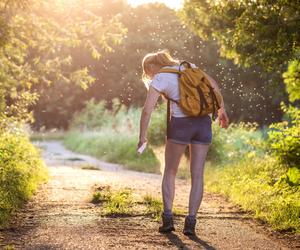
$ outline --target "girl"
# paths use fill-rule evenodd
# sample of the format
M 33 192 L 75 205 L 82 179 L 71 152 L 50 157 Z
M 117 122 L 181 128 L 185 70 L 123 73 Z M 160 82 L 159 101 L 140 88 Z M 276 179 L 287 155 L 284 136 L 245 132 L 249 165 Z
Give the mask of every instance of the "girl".
M 206 155 L 212 140 L 211 119 L 211 115 L 207 115 L 198 117 L 192 117 L 185 115 L 181 109 L 175 102 L 171 102 L 171 118 L 169 132 L 166 142 L 165 153 L 165 167 L 163 175 L 162 186 L 163 209 L 162 218 L 162 226 L 159 227 L 159 232 L 164 233 L 174 231 L 172 209 L 175 191 L 175 179 L 181 157 L 184 152 L 187 145 L 190 145 L 190 152 L 191 156 L 190 161 L 191 183 L 191 187 L 189 199 L 189 213 L 186 217 L 183 233 L 186 235 L 195 235 L 196 215 L 201 203 L 203 194 L 203 174 Z M 171 73 L 159 73 L 160 69 L 165 67 L 179 69 L 179 62 L 171 57 L 169 53 L 165 51 L 159 51 L 159 52 L 147 54 L 142 61 L 143 75 L 144 82 L 150 81 L 146 100 L 142 111 L 140 123 L 140 131 L 138 148 L 145 142 L 147 142 L 147 130 L 152 112 L 161 93 L 174 100 L 179 100 L 179 84 L 177 74 Z M 221 103 L 221 107 L 218 111 L 218 115 L 219 123 L 221 127 L 227 128 L 229 121 L 224 107 L 224 103 Z M 207 78 L 216 91 L 220 91 L 215 81 L 209 76 L 205 74 Z

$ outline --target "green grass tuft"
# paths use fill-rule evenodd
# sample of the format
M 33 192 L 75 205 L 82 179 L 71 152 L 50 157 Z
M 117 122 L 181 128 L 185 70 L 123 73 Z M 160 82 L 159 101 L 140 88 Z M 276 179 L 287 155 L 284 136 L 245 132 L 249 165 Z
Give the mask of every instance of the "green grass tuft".
M 98 186 L 94 188 L 93 196 L 91 202 L 95 204 L 101 203 L 109 200 L 112 194 L 111 191 L 111 187 L 109 186 Z
M 16 248 L 12 245 L 7 245 L 2 249 L 5 250 L 13 250 Z
M 155 220 L 159 220 L 160 218 L 160 216 L 163 210 L 163 205 L 161 199 L 156 198 L 151 195 L 145 195 L 143 198 L 143 203 L 146 207 L 146 213 L 152 214 L 151 215 Z
M 115 192 L 112 192 L 109 198 L 107 201 L 104 206 L 104 215 L 108 216 L 112 216 L 129 215 L 133 213 L 132 208 L 133 204 L 132 191 L 129 189 L 122 189 Z

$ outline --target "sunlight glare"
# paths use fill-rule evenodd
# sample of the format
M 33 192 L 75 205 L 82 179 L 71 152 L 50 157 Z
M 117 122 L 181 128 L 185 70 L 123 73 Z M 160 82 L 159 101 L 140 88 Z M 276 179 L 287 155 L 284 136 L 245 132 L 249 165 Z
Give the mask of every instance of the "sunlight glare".
M 135 7 L 139 5 L 149 3 L 153 3 L 157 2 L 159 3 L 163 3 L 169 7 L 171 8 L 178 9 L 182 6 L 183 2 L 183 0 L 164 0 L 166 1 L 160 0 L 128 0 L 128 3 L 133 6 Z

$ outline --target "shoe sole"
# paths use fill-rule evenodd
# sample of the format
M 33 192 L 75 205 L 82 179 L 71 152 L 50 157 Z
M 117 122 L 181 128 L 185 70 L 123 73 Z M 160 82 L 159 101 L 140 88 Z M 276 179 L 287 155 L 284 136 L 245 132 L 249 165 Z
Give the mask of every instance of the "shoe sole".
M 183 234 L 187 236 L 194 236 L 197 234 L 195 232 L 189 231 L 183 231 Z
M 176 228 L 172 227 L 169 229 L 165 229 L 163 230 L 159 229 L 159 232 L 162 233 L 169 233 L 176 230 L 174 229 Z

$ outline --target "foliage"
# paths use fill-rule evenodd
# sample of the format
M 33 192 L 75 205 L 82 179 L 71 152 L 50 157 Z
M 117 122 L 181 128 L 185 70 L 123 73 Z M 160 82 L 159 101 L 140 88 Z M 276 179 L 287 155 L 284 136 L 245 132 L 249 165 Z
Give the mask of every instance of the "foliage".
M 72 126 L 77 128 L 81 127 L 85 127 L 87 129 L 97 129 L 101 128 L 104 124 L 106 120 L 105 121 L 105 114 L 107 110 L 105 106 L 105 102 L 94 103 L 96 102 L 93 98 L 85 103 L 85 107 L 79 112 L 76 112 L 73 117 Z M 104 119 L 99 119 L 100 117 L 102 118 L 103 117 Z
M 124 31 L 115 17 L 105 21 L 101 16 L 94 14 L 92 9 L 98 6 L 96 5 L 91 6 L 91 1 L 74 1 L 66 3 L 59 1 L 49 1 L 45 0 L 40 2 L 32 1 L 25 9 L 15 7 L 16 11 L 8 20 L 7 24 L 9 31 L 6 36 L 6 41 L 0 49 L 0 65 L 1 63 L 0 76 L 1 83 L 0 92 L 0 111 L 3 117 L 13 117 L 20 120 L 31 121 L 32 115 L 28 110 L 37 100 L 38 95 L 37 92 L 43 91 L 43 88 L 57 82 L 62 85 L 74 85 L 79 87 L 85 89 L 95 81 L 95 78 L 90 74 L 90 70 L 87 65 L 81 64 L 75 52 L 79 50 L 86 52 L 86 56 L 91 56 L 96 60 L 100 58 L 101 53 L 111 51 L 111 45 L 119 42 Z M 2 4 L 0 5 L 5 15 L 11 10 Z M 12 5 L 16 1 L 7 1 Z
M 219 57 L 216 41 L 204 41 L 188 30 L 188 26 L 182 23 L 175 11 L 162 4 L 146 4 L 134 8 L 120 0 L 105 2 L 102 7 L 92 11 L 109 19 L 117 14 L 120 21 L 127 31 L 126 36 L 124 36 L 121 44 L 112 45 L 112 52 L 101 52 L 101 61 L 94 60 L 83 48 L 69 51 L 74 63 L 78 62 L 82 65 L 87 65 L 91 75 L 95 78 L 95 82 L 85 92 L 79 87 L 69 84 L 58 83 L 51 85 L 39 85 L 38 91 L 41 97 L 34 108 L 35 124 L 37 128 L 44 126 L 48 128 L 67 128 L 75 111 L 80 111 L 84 106 L 86 101 L 93 97 L 97 102 L 104 99 L 107 103 L 107 107 L 111 107 L 113 98 L 118 98 L 127 106 L 143 105 L 146 94 L 146 90 L 141 80 L 141 60 L 146 53 L 165 48 L 169 49 L 172 54 L 181 60 L 185 59 L 193 62 L 215 78 L 221 87 L 224 96 L 231 121 L 237 122 L 241 120 L 265 124 L 280 119 L 282 114 L 278 107 L 284 91 L 283 85 L 272 92 L 273 88 L 267 88 L 271 83 L 268 75 L 261 76 L 259 69 L 255 67 L 245 70 L 236 66 L 229 60 Z M 142 22 L 139 20 L 147 20 Z
M 289 64 L 287 72 L 286 71 L 283 75 L 286 86 L 287 91 L 289 94 L 289 100 L 293 102 L 297 100 L 300 100 L 300 60 L 294 60 Z
M 186 0 L 182 12 L 183 19 L 204 39 L 216 39 L 220 46 L 220 51 L 222 55 L 234 60 L 237 64 L 241 64 L 245 66 L 258 65 L 269 71 L 275 70 L 276 71 L 288 61 L 295 58 L 295 53 L 299 48 L 300 34 L 299 29 L 300 21 L 298 17 L 300 8 L 298 1 L 286 1 L 282 0 L 274 1 L 252 1 L 248 0 L 234 1 L 221 1 L 213 0 L 209 1 L 191 0 Z
M 221 128 L 217 123 L 218 122 L 213 122 L 212 126 L 213 132 L 213 138 L 207 158 L 215 163 L 224 164 L 235 162 L 240 160 L 242 155 L 244 157 L 249 157 L 260 156 L 265 154 L 265 144 L 262 136 L 262 132 L 257 128 L 257 124 L 245 123 L 233 124 L 235 123 L 230 124 L 226 130 Z
M 132 134 L 136 134 L 138 130 L 140 115 L 140 109 L 132 107 L 128 108 L 115 98 L 112 101 L 112 106 L 109 110 L 105 101 L 96 102 L 92 99 L 86 102 L 85 107 L 79 112 L 73 113 L 73 119 L 71 124 L 71 128 L 77 129 L 88 130 L 98 130 L 102 128 L 110 128 L 116 132 L 124 133 L 128 132 Z
M 104 208 L 102 215 L 109 216 L 127 215 L 132 214 L 132 206 L 134 205 L 134 201 L 132 195 L 132 190 L 128 188 L 125 188 L 117 190 L 111 190 L 110 186 L 101 186 L 97 187 L 93 194 L 93 197 L 91 201 L 93 203 L 102 203 L 103 205 L 103 210 Z
M 248 0 L 236 1 L 221 1 L 213 0 L 209 1 L 191 0 L 186 0 L 183 8 L 181 12 L 181 16 L 188 26 L 202 38 L 216 40 L 219 45 L 221 55 L 233 60 L 237 64 L 245 67 L 258 66 L 265 72 L 269 72 L 271 86 L 276 87 L 276 92 L 272 90 L 273 101 L 279 100 L 284 101 L 285 97 L 278 95 L 282 90 L 282 74 L 286 69 L 288 62 L 291 62 L 288 70 L 284 75 L 287 90 L 290 96 L 290 100 L 293 101 L 297 99 L 299 87 L 298 78 L 299 64 L 298 66 L 300 42 L 300 33 L 298 28 L 300 24 L 299 15 L 300 8 L 298 1 L 252 1 Z
M 29 134 L 31 142 L 32 141 L 43 141 L 48 140 L 46 141 L 57 140 L 63 140 L 65 135 L 65 132 L 60 130 L 56 130 L 56 129 L 48 131 L 44 131 L 42 128 L 39 132 L 34 132 L 30 131 Z
M 0 47 L 1 47 L 6 43 L 8 42 L 9 34 L 10 30 L 9 23 L 11 19 L 12 18 L 13 18 L 17 11 L 23 8 L 25 8 L 28 3 L 28 0 L 12 0 L 8 1 L 0 1 L 0 35 L 1 33 L 0 42 Z
M 244 209 L 253 212 L 254 216 L 268 222 L 274 229 L 281 230 L 289 230 L 300 234 L 300 226 L 299 222 L 300 210 L 300 186 L 294 184 L 290 185 L 290 182 L 286 175 L 285 171 L 274 158 L 267 156 L 264 158 L 255 157 L 251 158 L 244 158 L 233 165 L 232 164 L 222 167 L 211 167 L 206 169 L 205 176 L 205 184 L 208 191 L 220 193 L 230 198 L 231 201 L 239 205 Z
M 159 221 L 163 210 L 163 205 L 161 199 L 153 196 L 149 194 L 144 195 L 141 200 L 135 198 L 140 196 L 138 195 L 134 195 L 131 188 L 123 188 L 116 190 L 112 190 L 110 186 L 96 186 L 96 187 L 93 193 L 91 202 L 95 204 L 99 204 L 103 210 L 101 212 L 101 216 L 133 216 L 140 215 L 151 216 L 155 221 Z M 174 214 L 183 216 L 186 213 L 174 206 Z
M 112 192 L 104 206 L 104 214 L 112 216 L 121 215 L 131 214 L 132 213 L 131 208 L 133 204 L 132 191 L 129 189 L 122 189 L 115 192 Z
M 122 134 L 116 132 L 108 129 L 102 129 L 101 131 L 95 132 L 87 132 L 83 133 L 77 130 L 77 131 L 74 130 L 68 133 L 64 141 L 65 144 L 68 148 L 77 152 L 88 154 L 107 161 L 109 162 L 121 164 L 129 168 L 129 169 L 146 172 L 159 172 L 159 163 L 154 154 L 151 148 L 148 147 L 142 155 L 138 156 L 136 152 L 137 136 Z
M 112 193 L 111 188 L 110 186 L 98 186 L 94 192 L 93 193 L 92 199 L 91 202 L 94 203 L 99 203 L 107 201 L 110 199 Z
M 39 184 L 47 180 L 48 177 L 45 166 L 41 159 L 38 151 L 29 141 L 27 137 L 23 134 L 18 134 L 5 131 L 1 131 L 0 134 L 0 224 L 4 224 L 8 219 L 10 214 L 26 200 L 31 197 Z
M 151 214 L 154 218 L 154 219 L 158 221 L 160 218 L 161 214 L 163 211 L 163 205 L 161 199 L 156 198 L 149 194 L 143 197 L 143 202 L 146 206 L 147 207 L 147 211 L 146 212 Z
M 283 106 L 284 110 L 291 119 L 290 123 L 287 121 L 271 125 L 272 130 L 268 133 L 269 137 L 268 141 L 272 152 L 275 157 L 283 164 L 289 167 L 295 167 L 300 169 L 300 110 L 296 108 L 292 107 L 286 108 L 288 107 Z
M 128 108 L 117 99 L 113 99 L 113 104 L 111 109 L 105 108 L 106 104 L 105 102 L 96 102 L 92 100 L 86 103 L 86 107 L 81 112 L 75 113 L 71 126 L 72 130 L 68 132 L 64 140 L 65 145 L 69 148 L 75 151 L 92 155 L 110 162 L 122 164 L 131 169 L 139 171 L 150 172 L 159 172 L 159 162 L 155 156 L 153 151 L 149 145 L 143 154 L 138 157 L 136 150 L 138 139 L 139 124 L 141 109 L 132 107 Z

